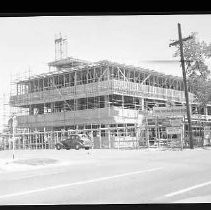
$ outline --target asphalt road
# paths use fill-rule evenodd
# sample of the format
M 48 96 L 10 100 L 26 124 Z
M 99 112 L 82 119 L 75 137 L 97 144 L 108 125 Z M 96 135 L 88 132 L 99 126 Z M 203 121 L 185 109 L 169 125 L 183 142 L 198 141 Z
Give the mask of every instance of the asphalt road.
M 17 151 L 15 155 L 15 160 L 35 158 L 49 158 L 60 161 L 56 164 L 51 164 L 44 166 L 26 166 L 22 164 L 12 164 L 11 155 L 11 151 L 0 151 L 0 205 L 37 204 L 131 204 L 154 203 L 195 203 L 211 202 L 211 149 L 193 149 L 195 150 L 173 151 L 133 150 L 129 151 L 125 150 L 93 150 L 89 152 L 82 150 L 77 151 L 73 150 L 63 150 Z

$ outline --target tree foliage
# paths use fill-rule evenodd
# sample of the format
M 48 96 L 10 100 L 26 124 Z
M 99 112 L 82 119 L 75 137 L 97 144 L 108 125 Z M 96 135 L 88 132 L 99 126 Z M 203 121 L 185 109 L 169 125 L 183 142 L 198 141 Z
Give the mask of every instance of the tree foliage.
M 195 93 L 196 100 L 199 104 L 199 106 L 206 106 L 207 103 L 211 101 L 211 82 L 208 78 L 208 80 L 205 80 L 199 77 L 193 77 L 195 78 L 191 78 L 190 77 L 189 82 L 192 87 L 194 95 Z
M 189 85 L 191 85 L 193 93 L 195 94 L 197 102 L 199 102 L 199 105 L 205 106 L 208 102 L 209 101 L 211 101 L 211 87 L 210 72 L 209 68 L 207 64 L 207 60 L 211 57 L 211 44 L 208 44 L 203 41 L 200 42 L 197 38 L 197 32 L 196 34 L 195 32 L 191 34 L 193 38 L 183 42 L 184 57 L 186 65 L 186 72 L 188 80 Z M 180 50 L 178 45 L 176 50 L 173 56 L 176 57 L 180 57 Z

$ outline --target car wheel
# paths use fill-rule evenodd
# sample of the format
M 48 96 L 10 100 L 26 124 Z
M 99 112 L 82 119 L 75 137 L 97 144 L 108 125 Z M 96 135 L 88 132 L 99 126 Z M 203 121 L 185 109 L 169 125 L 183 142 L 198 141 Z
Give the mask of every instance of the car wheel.
M 59 144 L 58 144 L 55 146 L 57 150 L 59 150 L 63 147 Z
M 90 148 L 89 147 L 85 147 L 85 150 L 89 150 Z
M 76 150 L 79 150 L 80 148 L 81 147 L 77 144 L 75 147 Z

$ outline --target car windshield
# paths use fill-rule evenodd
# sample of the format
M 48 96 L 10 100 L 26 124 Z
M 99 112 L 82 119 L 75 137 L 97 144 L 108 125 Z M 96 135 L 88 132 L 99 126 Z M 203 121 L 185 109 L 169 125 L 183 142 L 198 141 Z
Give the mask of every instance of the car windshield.
M 82 135 L 81 138 L 87 138 L 87 136 L 86 135 Z

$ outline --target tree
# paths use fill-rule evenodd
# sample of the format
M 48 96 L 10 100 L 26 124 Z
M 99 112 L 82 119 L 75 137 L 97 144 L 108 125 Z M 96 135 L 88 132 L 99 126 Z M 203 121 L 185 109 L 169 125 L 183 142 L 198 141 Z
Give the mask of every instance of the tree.
M 198 107 L 201 108 L 206 106 L 211 99 L 211 83 L 210 79 L 206 79 L 208 80 L 199 77 L 189 78 L 189 83 L 193 90 L 194 96 L 195 94 L 196 102 L 198 102 Z
M 211 102 L 211 88 L 210 71 L 207 64 L 207 60 L 211 57 L 211 44 L 208 44 L 203 41 L 200 42 L 197 37 L 197 33 L 193 32 L 191 35 L 193 38 L 183 42 L 184 56 L 185 62 L 187 67 L 186 72 L 188 81 L 188 85 L 192 88 L 191 89 L 195 96 L 196 100 L 196 102 L 198 102 L 199 107 L 205 107 L 210 100 Z M 179 57 L 180 55 L 180 50 L 178 45 L 177 49 L 173 55 L 175 57 Z

